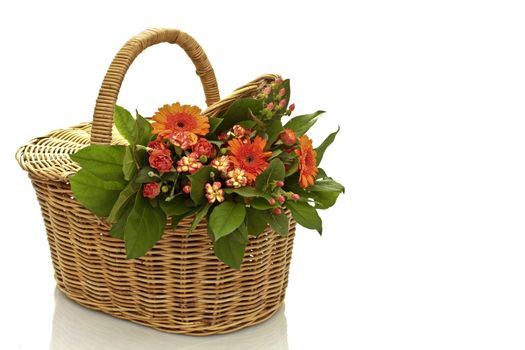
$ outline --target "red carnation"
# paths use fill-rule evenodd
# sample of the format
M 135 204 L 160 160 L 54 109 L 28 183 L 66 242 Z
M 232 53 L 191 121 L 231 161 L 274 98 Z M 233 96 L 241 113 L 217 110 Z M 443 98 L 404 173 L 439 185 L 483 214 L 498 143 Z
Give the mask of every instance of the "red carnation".
M 164 150 L 168 148 L 166 146 L 162 139 L 159 138 L 159 139 L 154 140 L 149 142 L 147 146 L 147 147 L 151 149 L 147 152 L 151 154 L 154 150 Z
M 152 183 L 148 183 L 144 184 L 143 189 L 143 195 L 144 197 L 152 199 L 158 196 L 160 192 L 160 185 L 159 183 L 151 182 Z
M 295 144 L 297 140 L 297 139 L 296 135 L 294 131 L 288 128 L 287 128 L 280 134 L 280 138 L 281 140 L 284 144 L 289 146 Z
M 209 141 L 204 138 L 199 138 L 198 142 L 192 147 L 193 152 L 197 153 L 199 157 L 202 156 L 207 156 L 205 157 L 210 158 L 213 156 L 214 152 L 214 146 Z
M 156 169 L 161 172 L 166 172 L 170 171 L 172 167 L 173 161 L 171 157 L 171 153 L 169 149 L 162 150 L 153 150 L 149 158 L 149 163 L 152 168 Z

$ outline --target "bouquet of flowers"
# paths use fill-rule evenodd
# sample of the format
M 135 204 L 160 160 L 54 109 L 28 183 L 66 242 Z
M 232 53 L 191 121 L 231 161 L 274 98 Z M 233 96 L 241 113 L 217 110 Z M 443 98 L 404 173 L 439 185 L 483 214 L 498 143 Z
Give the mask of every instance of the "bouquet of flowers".
M 118 132 L 127 140 L 128 145 L 89 145 L 70 156 L 81 168 L 70 180 L 72 190 L 76 199 L 97 216 L 104 217 L 112 226 L 109 235 L 124 240 L 127 257 L 131 259 L 145 255 L 161 237 L 169 220 L 174 230 L 183 218 L 193 215 L 193 222 L 190 232 L 205 218 L 216 256 L 234 269 L 240 269 L 249 235 L 257 236 L 269 226 L 278 234 L 287 235 L 289 230 L 288 210 L 299 225 L 322 232 L 322 222 L 317 210 L 330 208 L 344 190 L 343 186 L 328 176 L 319 166 L 327 147 L 334 141 L 339 129 L 330 135 L 315 149 L 306 133 L 315 123 L 323 111 L 291 118 L 283 126 L 283 118 L 289 117 L 294 110 L 294 104 L 290 104 L 290 81 L 276 79 L 258 96 L 236 100 L 226 111 L 210 117 L 203 115 L 198 107 L 177 103 L 161 107 L 149 121 L 137 113 L 135 118 L 124 108 L 116 106 L 114 119 Z

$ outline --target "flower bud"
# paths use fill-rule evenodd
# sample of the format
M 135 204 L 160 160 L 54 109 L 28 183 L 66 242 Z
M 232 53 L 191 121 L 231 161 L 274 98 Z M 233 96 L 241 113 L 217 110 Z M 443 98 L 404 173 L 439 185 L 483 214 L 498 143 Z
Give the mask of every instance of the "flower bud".
M 282 213 L 282 210 L 279 208 L 274 208 L 273 210 L 273 214 L 278 216 L 279 215 L 283 214 Z
M 273 204 L 274 206 L 276 202 L 274 198 L 270 198 L 269 200 L 268 198 L 268 203 L 273 206 Z
M 293 102 L 288 108 L 290 112 L 293 112 L 295 108 L 295 104 Z
M 283 109 L 286 105 L 286 101 L 287 102 L 285 99 L 281 99 L 283 100 L 280 100 L 279 104 L 279 108 Z
M 275 184 L 276 187 L 282 187 L 284 186 L 284 182 L 282 181 L 276 181 Z
M 286 89 L 285 88 L 281 88 L 279 91 L 278 95 L 279 97 L 283 97 L 286 93 Z
M 202 155 L 199 157 L 199 161 L 203 163 L 207 162 L 208 158 L 204 155 Z
M 228 151 L 228 149 L 226 148 L 222 148 L 221 147 L 220 152 L 222 155 L 226 155 Z
M 283 82 L 281 78 L 276 78 L 274 82 L 275 86 L 278 86 Z
M 291 195 L 291 199 L 295 201 L 299 199 L 300 199 L 300 195 L 296 193 L 294 193 Z
M 271 87 L 269 86 L 268 85 L 265 89 L 264 87 L 263 93 L 266 97 L 267 96 L 271 93 Z
M 163 185 L 161 188 L 161 190 L 164 194 L 165 193 L 169 191 L 169 187 L 167 185 Z
M 277 198 L 278 202 L 281 204 L 283 204 L 285 201 L 285 197 L 281 195 L 280 194 Z
M 271 102 L 267 104 L 266 108 L 270 111 L 272 111 L 274 108 L 274 104 L 275 103 Z

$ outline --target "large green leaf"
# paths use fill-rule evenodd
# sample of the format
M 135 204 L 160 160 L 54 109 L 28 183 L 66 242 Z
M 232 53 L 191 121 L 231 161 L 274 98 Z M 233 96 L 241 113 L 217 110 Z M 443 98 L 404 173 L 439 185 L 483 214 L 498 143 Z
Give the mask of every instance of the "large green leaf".
M 271 145 L 277 140 L 280 134 L 284 129 L 283 127 L 280 119 L 276 119 L 272 121 L 271 121 L 267 128 L 266 132 L 268 136 L 267 142 L 266 143 L 265 150 L 266 150 L 270 149 Z
M 134 145 L 136 142 L 138 132 L 135 119 L 134 119 L 129 111 L 122 107 L 117 105 L 114 112 L 114 122 L 116 127 L 119 132 L 130 144 Z
M 151 139 L 152 137 L 152 127 L 149 121 L 145 119 L 136 111 L 136 117 L 137 133 L 136 144 L 146 146 Z M 140 154 L 141 152 L 144 153 L 146 152 L 144 150 L 137 152 Z
M 249 235 L 257 236 L 264 231 L 268 225 L 268 220 L 269 212 L 267 211 L 258 210 L 253 208 L 246 208 L 246 223 Z
M 268 222 L 272 229 L 276 232 L 282 236 L 287 236 L 289 231 L 289 221 L 287 216 L 283 214 L 279 215 L 274 215 L 273 213 L 269 215 L 268 216 Z
M 125 151 L 125 146 L 113 145 L 90 145 L 79 150 L 75 153 L 70 155 L 71 159 L 79 164 L 84 170 L 89 172 L 101 179 L 106 180 L 124 181 L 124 176 L 122 168 Z
M 236 230 L 231 233 L 219 239 L 214 242 L 214 253 L 218 258 L 229 266 L 235 269 L 239 270 L 241 266 L 243 259 L 246 246 L 248 243 L 248 238 L 245 230 L 243 233 L 241 230 Z
M 200 204 L 204 197 L 204 188 L 205 184 L 210 180 L 210 173 L 215 169 L 210 166 L 204 166 L 192 175 L 187 175 L 192 184 L 191 189 L 190 196 L 196 205 Z
M 331 178 L 323 178 L 325 179 L 320 179 L 316 180 L 314 184 L 308 187 L 307 190 L 312 192 L 343 192 L 343 194 L 345 190 L 344 186 L 337 182 Z
M 197 210 L 196 214 L 189 231 L 190 233 L 194 231 L 197 226 L 207 214 L 211 206 L 211 204 L 209 203 L 207 203 Z
M 223 119 L 221 118 L 213 117 L 209 117 L 209 123 L 210 125 L 209 134 L 211 134 L 216 131 L 216 130 L 220 125 L 223 121 Z
M 109 232 L 109 233 L 112 237 L 117 238 L 124 240 L 125 232 L 125 226 L 127 222 L 128 217 L 134 205 L 134 199 L 132 200 L 127 202 L 124 208 L 122 213 L 116 223 L 112 224 L 112 226 Z
M 221 117 L 223 119 L 222 123 L 218 126 L 217 130 L 221 131 L 229 129 L 239 122 L 245 120 L 251 119 L 252 112 L 255 116 L 262 108 L 262 101 L 252 98 L 243 98 L 235 101 L 230 106 L 226 111 Z
M 297 222 L 302 226 L 306 228 L 313 229 L 317 230 L 322 235 L 322 221 L 318 214 L 316 209 L 304 202 L 298 201 L 287 201 L 285 205 L 291 211 L 292 215 Z
M 144 198 L 141 193 L 138 193 L 135 199 L 135 204 L 129 215 L 125 228 L 125 235 L 124 235 L 127 258 L 132 259 L 140 257 L 146 254 L 156 243 L 161 237 L 164 231 L 166 223 L 166 217 L 163 211 L 158 207 L 154 208 L 148 199 Z
M 158 171 L 148 166 L 141 169 L 140 170 L 137 175 L 134 182 L 141 183 L 158 182 L 160 178 Z M 153 177 L 149 176 L 150 172 L 152 172 L 154 176 Z
M 172 200 L 168 201 L 162 200 L 160 202 L 160 206 L 166 215 L 166 216 L 181 215 L 189 213 L 193 209 L 186 205 L 187 203 L 187 196 L 181 193 L 175 195 Z
M 118 221 L 122 215 L 126 205 L 135 195 L 141 188 L 141 184 L 131 181 L 120 193 L 107 219 L 108 222 L 113 223 Z
M 285 168 L 283 163 L 280 159 L 276 158 L 270 162 L 268 166 L 256 179 L 256 189 L 260 191 L 267 191 L 270 185 L 275 181 L 283 181 L 285 176 Z
M 125 185 L 122 181 L 104 180 L 99 178 L 86 170 L 82 169 L 70 178 L 71 189 L 74 195 L 77 200 L 96 215 L 103 217 L 107 216 L 110 212 L 122 189 L 123 189 Z
M 284 127 L 291 129 L 295 132 L 297 136 L 301 136 L 307 132 L 316 122 L 320 116 L 325 111 L 316 111 L 314 113 L 295 117 L 289 120 Z
M 337 130 L 337 131 L 332 133 L 329 135 L 327 137 L 322 143 L 322 144 L 315 149 L 317 154 L 316 159 L 316 164 L 318 165 L 320 164 L 324 154 L 325 150 L 332 144 L 341 128 L 339 126 Z
M 123 164 L 122 168 L 125 179 L 125 180 L 129 181 L 137 172 L 138 171 L 137 166 L 135 162 L 134 153 L 132 146 L 129 146 L 125 148 L 125 153 L 123 159 Z
M 273 206 L 269 204 L 268 200 L 260 197 L 256 197 L 250 203 L 253 208 L 260 210 L 264 210 L 268 209 L 273 208 Z
M 239 227 L 243 223 L 246 213 L 244 204 L 240 203 L 228 202 L 223 202 L 223 203 L 214 208 L 210 216 L 210 227 L 214 234 L 216 240 L 230 233 Z

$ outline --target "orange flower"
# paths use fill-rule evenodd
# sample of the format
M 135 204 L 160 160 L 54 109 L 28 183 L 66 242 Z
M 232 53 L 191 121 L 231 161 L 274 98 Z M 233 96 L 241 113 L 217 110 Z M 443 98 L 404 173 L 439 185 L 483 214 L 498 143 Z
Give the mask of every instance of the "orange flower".
M 299 139 L 300 148 L 294 151 L 299 157 L 299 184 L 302 188 L 306 188 L 314 183 L 318 172 L 318 169 L 316 165 L 316 158 L 317 154 L 312 145 L 312 140 L 305 135 L 302 135 Z
M 235 139 L 228 141 L 228 149 L 230 152 L 230 158 L 235 168 L 240 168 L 244 171 L 249 183 L 253 183 L 256 177 L 266 169 L 268 165 L 267 159 L 273 152 L 263 152 L 264 148 L 266 145 L 266 141 L 258 136 L 252 141 L 248 139 L 245 140 Z
M 179 102 L 171 105 L 165 105 L 159 109 L 152 118 L 154 122 L 152 124 L 154 134 L 160 134 L 164 136 L 168 134 L 180 132 L 204 136 L 208 133 L 210 125 L 207 117 L 202 115 L 199 107 L 187 105 L 181 105 Z

